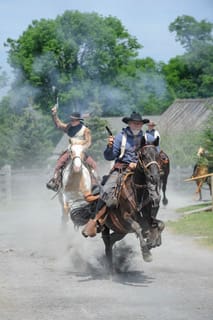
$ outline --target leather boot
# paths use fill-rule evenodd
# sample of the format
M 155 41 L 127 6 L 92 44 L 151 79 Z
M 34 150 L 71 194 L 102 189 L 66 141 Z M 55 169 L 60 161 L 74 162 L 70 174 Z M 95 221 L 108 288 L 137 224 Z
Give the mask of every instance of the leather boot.
M 96 236 L 97 230 L 97 220 L 105 213 L 106 209 L 106 204 L 103 200 L 99 198 L 97 204 L 95 214 L 95 216 L 90 219 L 87 223 L 83 230 L 82 231 L 82 235 L 86 237 L 91 236 L 89 237 L 93 237 Z
M 52 190 L 56 192 L 57 192 L 60 186 L 61 182 L 61 177 L 60 172 L 57 171 L 54 175 L 54 177 L 50 179 L 48 183 L 46 185 L 47 188 Z

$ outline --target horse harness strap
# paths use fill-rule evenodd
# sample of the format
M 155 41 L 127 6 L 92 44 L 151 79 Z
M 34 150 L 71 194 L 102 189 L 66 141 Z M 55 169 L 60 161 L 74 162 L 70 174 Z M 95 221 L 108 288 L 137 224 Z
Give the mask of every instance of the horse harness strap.
M 144 166 L 145 170 L 146 169 L 152 164 L 156 164 L 159 168 L 159 165 L 157 161 L 151 161 L 145 165 Z
M 126 133 L 123 133 L 122 138 L 121 144 L 120 151 L 119 159 L 122 159 L 124 155 L 126 146 L 127 138 L 127 137 Z
M 119 193 L 119 197 L 120 197 L 121 189 L 123 188 L 124 191 L 128 200 L 132 206 L 134 210 L 137 210 L 137 208 L 136 204 L 134 200 L 134 197 L 131 195 L 134 195 L 134 191 L 131 193 L 130 193 L 125 184 L 125 182 L 130 175 L 133 175 L 133 173 L 131 170 L 130 172 L 126 172 L 121 182 Z
M 110 213 L 110 217 L 113 223 L 116 227 L 119 232 L 123 233 L 127 233 L 128 231 L 123 227 L 118 218 L 114 213 Z

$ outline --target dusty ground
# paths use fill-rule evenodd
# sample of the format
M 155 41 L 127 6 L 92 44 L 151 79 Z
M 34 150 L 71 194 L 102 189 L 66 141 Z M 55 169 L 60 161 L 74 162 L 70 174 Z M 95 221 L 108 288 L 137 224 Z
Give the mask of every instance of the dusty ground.
M 116 246 L 116 264 L 120 264 L 120 272 L 109 278 L 105 271 L 103 261 L 103 244 L 99 235 L 92 239 L 86 239 L 81 236 L 80 232 L 75 230 L 70 222 L 67 235 L 63 234 L 60 227 L 60 209 L 57 199 L 51 200 L 52 192 L 45 189 L 45 180 L 38 186 L 29 188 L 23 191 L 22 198 L 17 197 L 7 206 L 1 206 L 0 243 L 0 320 L 44 320 L 97 319 L 174 320 L 211 320 L 213 313 L 213 252 L 196 246 L 191 239 L 172 235 L 165 229 L 162 246 L 153 250 L 153 262 L 147 264 L 143 261 L 140 253 L 138 240 L 132 235 L 128 235 L 125 240 Z M 165 221 L 169 219 L 177 219 L 174 209 L 192 202 L 192 197 L 174 190 L 171 186 L 168 190 L 169 205 L 160 209 L 159 217 Z M 126 257 L 124 262 L 122 256 Z

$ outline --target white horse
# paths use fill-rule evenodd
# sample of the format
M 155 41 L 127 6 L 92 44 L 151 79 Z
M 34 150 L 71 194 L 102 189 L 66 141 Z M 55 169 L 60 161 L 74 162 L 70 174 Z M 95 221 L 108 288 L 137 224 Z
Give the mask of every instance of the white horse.
M 62 178 L 62 184 L 61 188 L 59 192 L 59 200 L 62 206 L 62 223 L 65 224 L 69 221 L 69 214 L 72 209 L 79 206 L 83 202 L 85 202 L 85 196 L 91 193 L 92 183 L 90 173 L 86 166 L 85 166 L 83 161 L 84 157 L 84 149 L 82 145 L 74 145 L 70 145 L 70 159 L 63 171 Z

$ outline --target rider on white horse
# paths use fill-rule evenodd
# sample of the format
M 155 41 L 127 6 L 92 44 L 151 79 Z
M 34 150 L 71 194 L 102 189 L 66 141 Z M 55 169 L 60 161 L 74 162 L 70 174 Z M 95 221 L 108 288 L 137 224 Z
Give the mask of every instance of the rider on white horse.
M 73 112 L 70 117 L 70 122 L 66 124 L 60 120 L 57 114 L 57 107 L 55 106 L 51 109 L 52 113 L 52 117 L 55 124 L 57 128 L 61 130 L 67 134 L 69 139 L 69 144 L 73 145 L 78 144 L 76 145 L 81 145 L 84 150 L 85 160 L 91 168 L 93 168 L 96 172 L 96 162 L 92 158 L 92 157 L 87 155 L 86 151 L 91 145 L 91 130 L 82 123 L 83 119 L 79 112 Z M 65 166 L 70 157 L 70 153 L 69 148 L 63 152 L 58 159 L 56 165 L 53 178 L 46 184 L 47 188 L 57 192 L 61 183 L 61 171 Z

